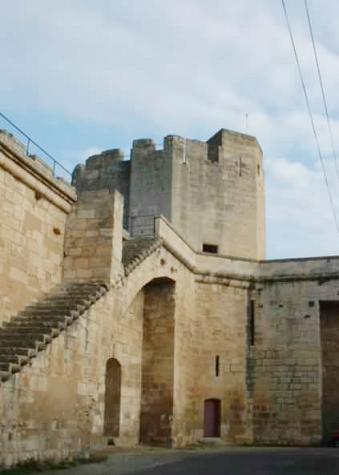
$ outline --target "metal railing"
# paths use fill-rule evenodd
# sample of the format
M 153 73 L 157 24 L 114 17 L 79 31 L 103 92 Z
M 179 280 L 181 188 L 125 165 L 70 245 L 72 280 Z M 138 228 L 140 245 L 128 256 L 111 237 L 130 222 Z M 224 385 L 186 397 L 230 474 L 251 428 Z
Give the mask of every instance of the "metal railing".
M 156 220 L 158 217 L 158 215 L 150 214 L 152 215 L 143 215 L 131 216 L 129 219 L 129 232 L 131 237 L 151 237 L 155 236 L 156 232 Z
M 12 121 L 4 114 L 0 111 L 0 118 L 4 120 L 8 127 L 8 125 L 17 132 L 23 137 L 25 138 L 26 146 L 26 155 L 31 158 L 35 155 L 32 150 L 36 149 L 44 155 L 37 157 L 45 162 L 51 169 L 54 177 L 58 178 L 62 178 L 69 182 L 71 181 L 72 173 L 68 170 L 49 153 L 28 135 Z

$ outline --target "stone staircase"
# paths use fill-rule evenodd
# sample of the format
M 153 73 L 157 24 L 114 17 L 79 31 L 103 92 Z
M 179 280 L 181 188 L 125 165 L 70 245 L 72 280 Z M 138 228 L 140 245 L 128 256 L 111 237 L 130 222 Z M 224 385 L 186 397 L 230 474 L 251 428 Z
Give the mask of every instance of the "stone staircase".
M 124 266 L 125 272 L 126 277 L 144 260 L 157 249 L 162 245 L 161 239 L 157 238 L 136 238 L 125 241 L 123 245 L 123 250 L 122 261 Z
M 49 343 L 90 308 L 93 304 L 107 292 L 108 287 L 105 283 L 95 282 L 93 283 L 81 283 L 61 284 L 45 297 L 38 301 L 28 306 L 0 328 L 0 382 L 7 381 L 12 374 L 19 372 L 24 365 L 28 364 L 29 360 L 35 357 L 39 351 L 44 350 Z
M 12 374 L 16 373 L 41 351 L 45 349 L 48 344 L 83 314 L 100 298 L 108 291 L 108 285 L 101 282 L 77 283 L 61 284 L 41 299 L 29 305 L 3 325 L 0 329 L 0 383 L 8 380 Z M 123 256 L 122 260 L 127 277 L 140 263 L 161 246 L 162 242 L 159 238 L 144 238 L 125 241 L 123 248 Z

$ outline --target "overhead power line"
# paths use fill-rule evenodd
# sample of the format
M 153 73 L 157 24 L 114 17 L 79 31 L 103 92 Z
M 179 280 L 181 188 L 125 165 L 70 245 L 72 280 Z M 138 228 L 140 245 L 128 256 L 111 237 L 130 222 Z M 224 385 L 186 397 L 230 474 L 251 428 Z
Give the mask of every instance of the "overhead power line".
M 59 162 L 48 152 L 36 142 L 20 128 L 11 120 L 3 113 L 0 110 L 0 118 L 4 119 L 9 125 L 23 136 L 27 140 L 26 153 L 28 155 L 30 150 L 31 143 L 50 160 L 52 161 L 53 167 L 53 175 L 55 175 L 56 167 L 57 166 L 63 170 L 67 175 L 71 177 L 72 173 L 68 170 Z
M 307 92 L 306 85 L 304 80 L 297 50 L 292 31 L 286 6 L 285 0 L 281 0 L 284 13 L 289 34 L 295 58 L 297 66 L 299 77 L 302 87 L 306 104 L 307 110 L 309 117 L 315 141 L 318 155 L 324 177 L 325 183 L 332 212 L 336 228 L 338 234 L 339 236 L 339 224 L 335 208 L 334 200 L 333 199 L 330 188 L 323 157 L 321 150 L 317 132 L 314 121 L 311 107 Z
M 334 140 L 331 124 L 329 116 L 327 101 L 320 67 L 317 50 L 314 38 L 313 29 L 307 0 L 304 0 L 305 9 L 307 17 L 308 24 L 313 50 L 314 55 L 317 68 L 318 77 L 320 85 L 324 107 L 327 123 L 331 144 L 332 152 L 335 164 L 336 173 L 339 180 L 339 175 L 338 162 L 336 153 L 335 149 Z

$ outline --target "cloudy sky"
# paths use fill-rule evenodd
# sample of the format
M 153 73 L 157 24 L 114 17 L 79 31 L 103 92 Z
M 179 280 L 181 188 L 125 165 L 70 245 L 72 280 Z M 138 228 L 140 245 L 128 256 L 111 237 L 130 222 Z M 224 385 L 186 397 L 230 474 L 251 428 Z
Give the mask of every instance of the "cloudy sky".
M 336 230 L 306 110 L 280 0 L 67 0 L 12 0 L 1 4 L 0 29 L 0 48 L 1 68 L 0 83 L 1 111 L 6 114 L 70 169 L 89 155 L 103 149 L 119 147 L 128 152 L 133 138 L 152 137 L 158 144 L 167 133 L 205 140 L 222 127 L 257 135 L 265 154 L 267 238 L 267 256 L 271 258 L 339 254 L 339 236 Z M 309 0 L 309 4 L 336 144 L 339 148 L 339 54 L 338 3 L 332 0 Z M 339 217 L 339 190 L 307 26 L 303 0 L 286 0 L 319 134 L 331 188 Z

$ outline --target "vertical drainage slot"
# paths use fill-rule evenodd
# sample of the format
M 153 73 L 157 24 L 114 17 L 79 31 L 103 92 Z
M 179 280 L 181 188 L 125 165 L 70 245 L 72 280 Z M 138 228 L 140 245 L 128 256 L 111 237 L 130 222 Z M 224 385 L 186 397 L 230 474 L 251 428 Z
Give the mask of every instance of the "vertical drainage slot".
M 215 358 L 215 376 L 218 377 L 219 377 L 220 373 L 220 358 L 218 354 Z
M 252 300 L 250 301 L 249 310 L 248 330 L 248 339 L 250 347 L 255 345 L 255 302 L 256 301 Z

